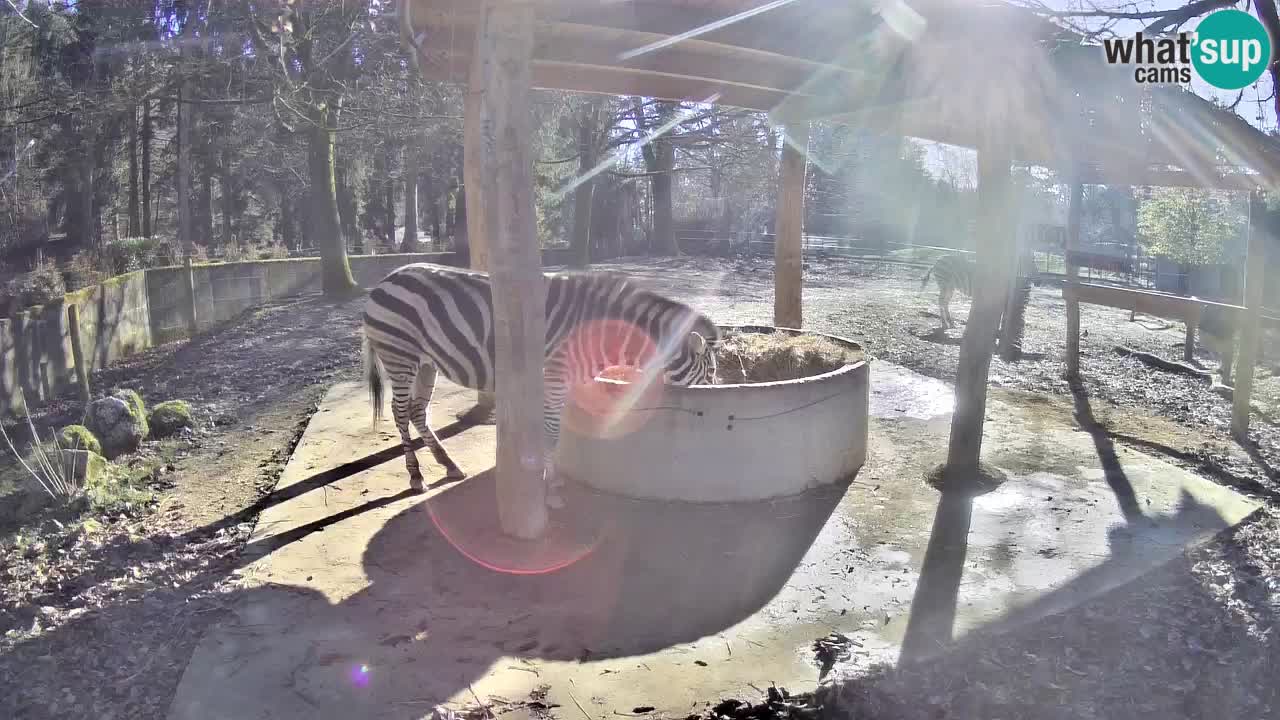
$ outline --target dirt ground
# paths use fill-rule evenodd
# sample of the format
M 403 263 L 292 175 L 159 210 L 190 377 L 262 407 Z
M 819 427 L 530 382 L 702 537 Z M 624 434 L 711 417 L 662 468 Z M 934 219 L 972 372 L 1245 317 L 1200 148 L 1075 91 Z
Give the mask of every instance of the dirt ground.
M 198 420 L 197 431 L 168 449 L 174 458 L 150 483 L 159 500 L 148 511 L 60 527 L 50 518 L 39 528 L 7 529 L 0 549 L 0 655 L 0 718 L 163 718 L 195 644 L 221 608 L 219 597 L 237 565 L 239 551 L 325 388 L 339 376 L 354 377 L 359 365 L 358 300 L 339 305 L 309 298 L 264 306 L 223 330 L 195 340 L 152 349 L 92 377 L 94 388 L 136 388 L 149 403 L 176 398 L 190 400 Z M 66 402 L 40 409 L 32 419 L 55 427 L 76 420 L 76 403 Z M 147 443 L 134 463 L 157 451 L 157 443 Z
M 149 351 L 93 377 L 94 388 L 132 387 L 151 402 L 181 397 L 194 403 L 199 430 L 165 451 L 170 458 L 149 480 L 159 500 L 145 512 L 96 519 L 94 525 L 6 529 L 0 548 L 0 717 L 163 718 L 185 664 L 205 627 L 217 617 L 241 548 L 320 395 L 336 378 L 354 379 L 359 370 L 358 315 L 362 300 L 339 304 L 304 298 L 263 307 L 215 334 Z M 1126 717 L 1199 717 L 1211 713 L 1264 718 L 1275 708 L 1274 608 L 1280 601 L 1279 519 L 1270 507 L 1213 544 L 1162 569 L 1157 576 L 1029 629 L 966 641 L 936 662 L 884 671 L 879 677 L 840 685 L 790 705 L 723 708 L 729 716 L 818 713 L 816 704 L 841 717 L 1104 717 L 1123 707 Z M 1256 416 L 1253 446 L 1243 451 L 1226 437 L 1231 405 L 1191 378 L 1156 372 L 1111 350 L 1120 344 L 1178 359 L 1182 328 L 1114 309 L 1082 306 L 1084 386 L 1073 390 L 1061 377 L 1063 308 L 1057 289 L 1036 288 L 1028 313 L 1022 362 L 992 362 L 992 391 L 1073 416 L 1098 438 L 1157 453 L 1273 504 L 1278 499 L 1275 466 L 1280 460 L 1280 430 Z M 936 336 L 936 288 L 920 289 L 924 268 L 833 260 L 806 263 L 805 326 L 861 341 L 871 356 L 949 381 L 954 377 L 960 330 Z M 696 305 L 720 323 L 769 323 L 772 315 L 772 260 L 683 259 L 606 265 Z M 74 420 L 74 402 L 40 409 L 34 419 L 55 426 Z M 952 314 L 963 323 L 968 300 L 956 300 Z M 910 687 L 918 703 L 895 701 Z M 1202 350 L 1199 358 L 1211 368 L 1216 361 Z M 1080 415 L 1081 395 L 1093 401 Z

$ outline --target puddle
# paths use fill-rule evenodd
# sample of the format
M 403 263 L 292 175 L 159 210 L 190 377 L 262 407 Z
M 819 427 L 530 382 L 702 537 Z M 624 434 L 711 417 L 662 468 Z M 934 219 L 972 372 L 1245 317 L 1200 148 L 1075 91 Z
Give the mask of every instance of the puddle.
M 954 409 L 954 391 L 950 386 L 939 380 L 922 376 L 903 368 L 882 363 L 871 363 L 869 411 L 872 418 L 908 418 L 920 420 L 929 420 L 949 415 Z

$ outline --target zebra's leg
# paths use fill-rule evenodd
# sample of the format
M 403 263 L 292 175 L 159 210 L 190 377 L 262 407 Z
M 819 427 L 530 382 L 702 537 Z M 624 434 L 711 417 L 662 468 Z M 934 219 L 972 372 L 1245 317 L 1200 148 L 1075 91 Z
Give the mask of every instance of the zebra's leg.
M 952 293 L 945 289 L 940 287 L 939 294 L 939 300 L 940 316 L 942 320 L 942 325 L 943 329 L 949 329 L 955 326 L 950 316 L 949 307 Z
M 558 491 L 565 484 L 555 471 L 554 460 L 559 438 L 562 414 L 568 389 L 566 384 L 560 377 L 544 377 L 544 429 L 545 437 L 544 460 L 544 477 L 547 487 L 547 505 L 555 510 L 564 506 L 563 500 Z
M 1222 348 L 1220 352 L 1220 374 L 1224 385 L 1233 386 L 1232 374 L 1235 352 L 1235 336 L 1233 335 L 1222 342 Z
M 465 473 L 457 466 L 430 427 L 428 421 L 429 407 L 438 373 L 437 367 L 429 363 L 424 363 L 419 369 L 415 380 L 410 411 L 410 418 L 437 463 L 446 469 L 446 478 L 457 479 L 465 477 Z
M 424 484 L 418 460 L 414 451 L 410 431 L 410 409 L 412 390 L 413 374 L 405 372 L 388 373 L 392 388 L 392 408 L 393 418 L 400 436 L 410 480 L 410 488 L 418 493 L 424 490 Z

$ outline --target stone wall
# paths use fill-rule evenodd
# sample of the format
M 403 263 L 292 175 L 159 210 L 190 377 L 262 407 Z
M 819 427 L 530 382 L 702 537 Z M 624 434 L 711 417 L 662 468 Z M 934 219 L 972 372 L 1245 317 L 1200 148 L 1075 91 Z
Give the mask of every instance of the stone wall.
M 26 310 L 0 322 L 0 417 L 21 409 L 20 398 L 24 393 L 29 402 L 44 401 L 75 387 L 75 372 L 67 307 L 74 303 L 79 309 L 82 344 L 90 373 L 139 351 L 188 337 L 189 289 L 193 284 L 197 333 L 211 330 L 266 302 L 280 298 L 321 292 L 320 258 L 295 258 L 291 259 L 193 265 L 190 275 L 184 266 L 156 268 L 115 277 L 100 284 L 64 296 L 61 300 Z M 421 261 L 454 266 L 455 252 L 349 256 L 353 277 L 361 287 L 370 288 L 396 268 Z M 570 254 L 567 249 L 556 248 L 543 251 L 544 266 L 564 265 Z

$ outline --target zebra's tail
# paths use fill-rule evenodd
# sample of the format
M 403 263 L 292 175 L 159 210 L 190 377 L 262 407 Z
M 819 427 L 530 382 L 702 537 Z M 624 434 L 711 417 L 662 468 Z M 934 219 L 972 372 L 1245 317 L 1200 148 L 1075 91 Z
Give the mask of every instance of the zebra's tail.
M 373 411 L 373 422 L 375 426 L 381 419 L 384 401 L 384 388 L 380 363 L 372 347 L 370 341 L 366 335 L 363 342 L 363 358 L 366 378 L 368 383 Z

